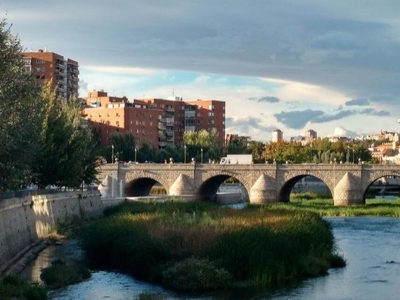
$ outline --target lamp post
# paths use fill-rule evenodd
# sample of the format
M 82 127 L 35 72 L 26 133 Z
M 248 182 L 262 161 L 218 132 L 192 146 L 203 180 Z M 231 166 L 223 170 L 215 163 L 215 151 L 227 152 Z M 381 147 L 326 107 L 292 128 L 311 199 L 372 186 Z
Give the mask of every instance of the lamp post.
M 310 163 L 312 163 L 312 148 L 313 148 L 311 143 L 310 146 Z
M 355 148 L 352 149 L 353 153 L 353 158 L 352 159 L 354 165 L 354 151 L 355 153 L 354 149 Z
M 184 148 L 184 162 L 186 165 L 186 151 L 187 147 L 185 143 Z
M 137 162 L 137 150 L 138 150 L 135 146 L 134 152 L 135 150 L 135 165 Z
M 203 163 L 203 148 L 201 148 L 201 163 Z
M 112 154 L 111 159 L 112 157 L 111 162 L 112 163 L 114 163 L 114 145 L 112 145 Z
M 346 159 L 346 163 L 349 164 L 350 162 L 350 157 L 349 148 L 350 148 L 348 145 L 347 150 Z

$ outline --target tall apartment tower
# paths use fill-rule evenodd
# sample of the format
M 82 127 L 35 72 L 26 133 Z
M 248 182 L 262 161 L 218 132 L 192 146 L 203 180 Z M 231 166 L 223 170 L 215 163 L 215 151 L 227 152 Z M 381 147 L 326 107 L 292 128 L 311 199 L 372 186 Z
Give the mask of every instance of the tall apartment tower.
M 280 129 L 276 129 L 276 130 L 272 132 L 272 142 L 277 142 L 283 140 L 283 133 Z
M 150 146 L 156 148 L 163 148 L 169 145 L 182 145 L 183 141 L 183 133 L 186 131 L 198 131 L 203 129 L 210 131 L 215 128 L 219 134 L 219 140 L 222 146 L 224 140 L 225 130 L 225 102 L 221 101 L 211 100 L 184 101 L 178 97 L 163 99 L 152 98 L 146 99 L 135 99 L 130 103 L 126 97 L 114 97 L 108 96 L 107 92 L 102 90 L 89 92 L 86 101 L 87 106 L 85 109 L 86 118 L 97 130 L 100 134 L 102 145 L 107 145 L 109 137 L 112 132 L 117 131 L 122 133 L 126 132 L 130 132 L 139 146 L 145 143 Z
M 67 59 L 56 53 L 40 50 L 36 52 L 23 52 L 22 54 L 24 63 L 24 67 L 27 72 L 32 72 L 33 75 L 36 82 L 41 85 L 46 85 L 51 79 L 51 88 L 56 94 L 61 96 L 65 99 L 72 97 L 78 97 L 79 85 L 79 67 L 78 62 L 70 59 Z
M 307 130 L 304 134 L 305 138 L 309 140 L 312 140 L 317 139 L 317 132 L 311 129 Z

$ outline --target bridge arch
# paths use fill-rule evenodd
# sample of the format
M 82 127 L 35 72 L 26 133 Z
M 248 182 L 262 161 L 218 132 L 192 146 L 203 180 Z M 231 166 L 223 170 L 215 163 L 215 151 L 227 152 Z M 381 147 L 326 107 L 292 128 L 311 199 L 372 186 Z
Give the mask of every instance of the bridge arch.
M 300 181 L 302 179 L 308 177 L 316 178 L 324 184 L 325 184 L 328 189 L 330 193 L 332 198 L 333 198 L 333 193 L 331 189 L 327 183 L 321 178 L 313 174 L 296 174 L 298 175 L 293 175 L 293 177 L 289 177 L 284 183 L 281 187 L 278 192 L 278 202 L 290 202 L 290 195 L 296 183 Z
M 203 182 L 198 188 L 196 192 L 196 196 L 197 200 L 213 202 L 217 201 L 217 194 L 218 190 L 222 184 L 229 178 L 233 178 L 238 181 L 242 186 L 245 192 L 244 198 L 248 201 L 249 197 L 249 192 L 246 186 L 246 182 L 242 176 L 238 176 L 235 174 L 228 172 L 213 172 L 212 174 L 208 174 L 203 178 Z
M 390 181 L 390 179 L 397 179 L 397 181 L 400 181 L 400 175 L 396 173 L 390 171 L 386 171 L 382 172 L 376 172 L 372 174 L 368 180 L 367 185 L 363 188 L 362 192 L 364 205 L 371 188 L 373 187 L 374 183 L 378 181 L 379 179 L 384 178 Z M 382 187 L 384 189 L 388 188 L 387 187 L 386 185 L 378 186 L 378 187 Z
M 124 189 L 124 193 L 125 197 L 140 196 L 149 196 L 151 189 L 155 184 L 159 184 L 168 192 L 168 185 L 163 179 L 158 176 L 155 176 L 151 174 L 137 174 L 131 173 L 126 175 Z

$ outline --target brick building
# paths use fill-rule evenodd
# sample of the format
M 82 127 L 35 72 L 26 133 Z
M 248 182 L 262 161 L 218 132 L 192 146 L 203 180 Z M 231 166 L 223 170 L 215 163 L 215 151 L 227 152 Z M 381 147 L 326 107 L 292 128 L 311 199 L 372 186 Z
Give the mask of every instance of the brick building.
M 218 131 L 221 144 L 223 143 L 225 132 L 225 102 L 214 100 L 206 100 L 184 101 L 178 97 L 166 99 L 150 98 L 152 99 L 136 99 L 131 102 L 125 97 L 120 97 L 108 96 L 107 92 L 102 90 L 89 92 L 86 101 L 87 106 L 85 109 L 86 118 L 100 134 L 101 141 L 102 145 L 107 145 L 110 134 L 115 131 L 123 133 L 130 132 L 139 146 L 145 143 L 154 148 L 162 148 L 168 145 L 181 145 L 183 142 L 183 133 L 186 131 L 198 131 L 203 129 L 210 131 L 214 128 Z
M 70 59 L 67 59 L 56 53 L 40 50 L 37 52 L 23 52 L 22 54 L 24 63 L 24 67 L 27 72 L 32 72 L 35 80 L 38 84 L 43 85 L 47 84 L 51 79 L 52 81 L 51 89 L 54 91 L 65 99 L 72 97 L 78 97 L 79 85 L 79 67 L 78 62 Z

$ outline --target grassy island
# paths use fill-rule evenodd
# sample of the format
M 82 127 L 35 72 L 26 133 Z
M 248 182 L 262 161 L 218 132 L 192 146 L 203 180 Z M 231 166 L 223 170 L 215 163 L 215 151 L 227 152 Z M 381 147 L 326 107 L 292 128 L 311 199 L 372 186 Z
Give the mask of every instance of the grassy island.
M 126 202 L 122 205 L 106 210 L 106 217 L 90 224 L 79 231 L 79 238 L 92 267 L 114 269 L 130 274 L 136 278 L 159 284 L 169 288 L 181 290 L 200 290 L 215 289 L 238 284 L 257 285 L 269 285 L 288 280 L 325 274 L 329 268 L 346 265 L 344 259 L 336 253 L 334 239 L 329 223 L 313 212 L 300 212 L 276 209 L 272 210 L 255 206 L 240 210 L 196 202 L 187 203 L 172 201 L 163 203 Z

